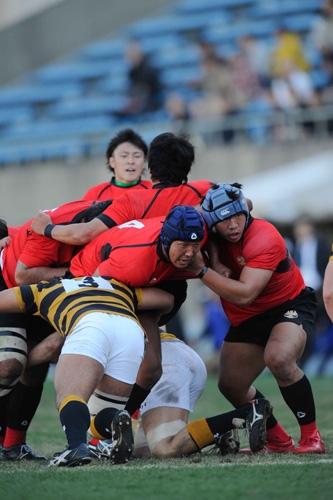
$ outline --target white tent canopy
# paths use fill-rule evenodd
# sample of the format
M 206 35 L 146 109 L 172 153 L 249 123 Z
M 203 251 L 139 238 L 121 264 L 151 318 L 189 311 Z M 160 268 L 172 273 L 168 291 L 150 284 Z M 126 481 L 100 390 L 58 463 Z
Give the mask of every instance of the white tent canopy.
M 254 208 L 252 214 L 257 217 L 262 217 L 278 223 L 291 223 L 298 215 L 305 213 L 309 215 L 315 220 L 333 218 L 333 151 L 306 158 L 267 172 L 263 172 L 240 180 L 243 186 L 244 194 L 253 201 Z

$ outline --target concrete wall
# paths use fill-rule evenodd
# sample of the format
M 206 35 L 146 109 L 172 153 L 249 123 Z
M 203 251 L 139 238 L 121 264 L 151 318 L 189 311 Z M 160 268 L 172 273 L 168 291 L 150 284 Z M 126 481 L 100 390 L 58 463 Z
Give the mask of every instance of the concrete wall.
M 135 21 L 140 18 L 156 15 L 161 9 L 175 3 L 165 0 L 142 0 L 138 1 L 126 0 L 67 0 L 53 5 L 49 8 L 0 31 L 0 44 L 2 56 L 0 60 L 0 85 L 5 85 L 15 81 L 24 74 L 63 57 L 69 52 L 98 39 L 112 36 L 126 25 Z

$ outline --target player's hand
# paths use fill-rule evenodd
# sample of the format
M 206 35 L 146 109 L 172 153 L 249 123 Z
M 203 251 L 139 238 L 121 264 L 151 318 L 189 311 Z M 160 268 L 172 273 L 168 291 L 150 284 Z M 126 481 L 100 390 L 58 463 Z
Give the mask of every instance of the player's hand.
M 33 220 L 31 226 L 32 230 L 37 234 L 40 235 L 44 235 L 44 230 L 47 225 L 52 223 L 51 217 L 41 210 L 40 209 L 38 213 L 36 216 Z
M 220 262 L 215 262 L 214 265 L 211 266 L 214 271 L 225 277 L 230 278 L 232 273 L 232 271 L 226 266 Z
M 198 252 L 198 253 L 194 255 L 186 268 L 186 270 L 194 274 L 194 275 L 198 275 L 201 271 L 205 263 L 201 252 Z
M 8 246 L 11 240 L 12 239 L 8 236 L 5 237 L 1 239 L 0 240 L 0 250 L 4 249 L 7 245 Z

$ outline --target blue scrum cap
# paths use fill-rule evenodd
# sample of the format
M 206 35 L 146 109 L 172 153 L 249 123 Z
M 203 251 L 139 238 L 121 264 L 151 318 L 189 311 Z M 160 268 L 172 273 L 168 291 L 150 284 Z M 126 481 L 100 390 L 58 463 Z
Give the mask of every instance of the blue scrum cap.
M 205 231 L 203 218 L 199 212 L 191 206 L 185 206 L 177 205 L 170 210 L 163 224 L 160 235 L 162 243 L 168 255 L 169 253 L 170 246 L 173 241 L 178 241 L 199 242 L 203 240 Z
M 202 204 L 202 214 L 205 221 L 210 229 L 219 222 L 231 217 L 239 213 L 244 213 L 247 217 L 248 222 L 249 210 L 246 199 L 241 189 L 225 183 L 220 183 L 215 187 L 211 188 L 207 193 Z

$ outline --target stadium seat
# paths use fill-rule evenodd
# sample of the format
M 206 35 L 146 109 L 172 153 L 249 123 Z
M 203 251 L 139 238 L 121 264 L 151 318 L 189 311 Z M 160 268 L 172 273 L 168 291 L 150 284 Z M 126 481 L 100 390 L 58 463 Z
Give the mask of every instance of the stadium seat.
M 34 77 L 37 82 L 47 84 L 58 84 L 62 82 L 84 82 L 92 79 L 96 79 L 109 75 L 111 70 L 116 71 L 117 65 L 111 68 L 110 66 L 103 61 L 83 61 L 85 62 L 77 61 L 73 61 L 71 62 L 67 62 L 50 65 L 44 67 L 34 73 Z
M 112 61 L 117 60 L 117 61 L 122 59 L 125 51 L 126 44 L 126 40 L 122 39 L 112 38 L 98 41 L 90 44 L 84 47 L 78 51 L 78 56 L 88 60 L 95 61 L 108 60 Z
M 31 123 L 19 124 L 8 127 L 2 132 L 1 139 L 22 139 L 29 138 L 35 141 L 40 140 L 44 140 L 44 138 L 51 138 L 68 136 L 93 135 L 101 134 L 106 132 L 116 123 L 116 119 L 112 117 L 98 116 L 99 117 L 94 117 L 79 119 L 60 119 L 62 120 L 47 119 L 35 121 Z
M 0 107 L 0 127 L 9 125 L 13 123 L 22 122 L 27 122 L 35 118 L 36 114 L 32 106 L 27 106 L 21 105 L 23 106 L 18 106 Z
M 66 83 L 53 85 L 51 84 L 45 85 L 29 83 L 24 85 L 0 88 L 0 106 L 5 106 L 7 107 L 11 105 L 16 106 L 20 104 L 30 104 L 47 103 L 58 100 L 61 98 L 66 98 L 81 95 L 84 89 L 83 85 L 77 82 L 70 82 Z
M 83 141 L 79 138 L 64 138 L 60 139 L 53 139 L 45 140 L 41 143 L 28 141 L 20 141 L 17 143 L 8 145 L 4 144 L 0 144 L 0 165 L 15 163 L 22 163 L 34 161 L 41 161 L 53 159 L 65 159 L 84 156 L 85 152 L 85 146 Z
M 179 2 L 175 7 L 176 12 L 184 14 L 210 12 L 217 10 L 238 7 L 245 7 L 254 4 L 258 0 L 184 0 Z
M 81 98 L 74 100 L 60 102 L 50 106 L 49 111 L 50 117 L 61 118 L 66 118 L 87 117 L 95 115 L 102 116 L 108 115 L 119 111 L 124 108 L 126 101 L 126 95 L 123 93 L 116 95 L 116 94 L 108 96 L 84 96 Z

